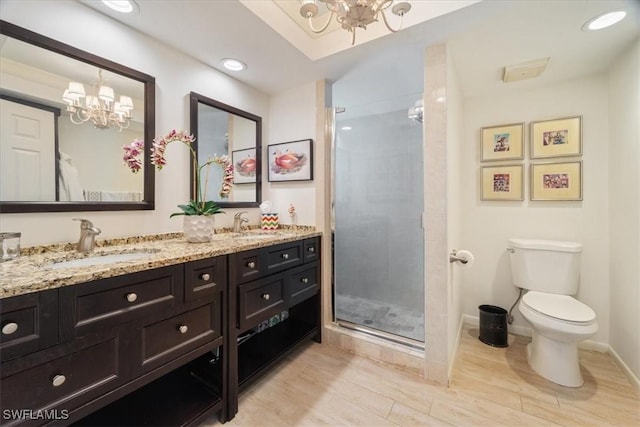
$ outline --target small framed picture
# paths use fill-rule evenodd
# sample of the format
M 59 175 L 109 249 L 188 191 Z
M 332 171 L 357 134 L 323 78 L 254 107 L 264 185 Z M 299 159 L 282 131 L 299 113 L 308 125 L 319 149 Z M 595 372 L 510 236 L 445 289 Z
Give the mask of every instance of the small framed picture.
M 575 117 L 571 117 L 545 121 L 531 122 L 530 126 L 531 142 L 531 159 L 568 156 L 577 156 L 582 154 L 582 119 L 580 115 Z
M 306 139 L 297 141 L 268 145 L 268 182 L 295 181 L 304 181 L 313 180 L 313 143 L 312 139 Z
M 486 201 L 519 201 L 524 200 L 523 167 L 521 163 L 516 165 L 486 166 L 481 167 L 481 200 Z
M 575 162 L 555 163 L 531 164 L 530 172 L 531 192 L 530 196 L 532 201 L 579 201 L 583 199 L 582 192 L 582 161 Z
M 524 123 L 516 123 L 514 124 L 486 127 L 481 129 L 481 161 L 515 160 L 524 158 Z
M 234 184 L 255 183 L 256 181 L 256 168 L 257 164 L 256 157 L 256 148 L 251 148 L 249 149 L 237 150 L 232 152 L 232 163 L 234 167 Z

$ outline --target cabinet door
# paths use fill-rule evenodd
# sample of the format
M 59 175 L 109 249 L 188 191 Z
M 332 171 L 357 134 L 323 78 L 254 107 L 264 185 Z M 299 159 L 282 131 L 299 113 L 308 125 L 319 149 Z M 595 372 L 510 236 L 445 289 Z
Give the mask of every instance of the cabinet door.
M 212 304 L 205 305 L 175 316 L 150 324 L 144 325 L 140 330 L 140 334 L 134 357 L 138 361 L 143 372 L 147 372 L 173 360 L 184 354 L 201 346 L 211 343 L 211 349 L 222 344 L 222 313 L 220 305 L 223 294 L 219 294 Z
M 84 340 L 77 340 L 17 359 L 2 364 L 2 378 L 0 382 L 0 389 L 3 410 L 12 410 L 10 418 L 19 423 L 20 416 L 24 417 L 29 415 L 20 415 L 20 410 L 56 409 L 70 411 L 89 401 L 98 397 L 126 381 L 128 373 L 125 353 L 127 344 L 118 331 L 113 331 L 108 334 L 100 336 L 96 335 Z M 58 416 L 65 416 L 60 411 Z
M 285 274 L 277 274 L 266 278 L 238 286 L 238 321 L 237 326 L 242 331 L 250 328 L 278 313 L 285 308 L 284 292 L 285 286 Z
M 287 284 L 286 291 L 287 302 L 289 307 L 293 306 L 316 294 L 320 287 L 319 283 L 318 264 L 319 263 L 315 262 L 310 264 L 306 264 L 288 271 L 288 277 L 286 283 Z
M 318 236 L 314 238 L 304 240 L 303 245 L 303 259 L 304 263 L 306 263 L 318 260 L 320 256 L 320 240 Z
M 196 301 L 204 301 L 206 302 L 213 301 L 217 294 L 227 288 L 227 256 L 218 257 L 195 261 L 187 263 L 185 269 L 185 302 L 190 303 Z
M 258 279 L 262 274 L 262 270 L 264 270 L 264 258 L 260 256 L 260 250 L 256 249 L 233 254 L 230 255 L 230 276 L 234 283 L 236 284 Z
M 22 295 L 3 299 L 0 304 L 0 323 L 1 327 L 0 338 L 0 359 L 4 361 L 42 349 L 57 343 L 58 339 L 58 290 L 52 290 Z
M 60 304 L 61 334 L 63 338 L 68 339 L 85 335 L 103 328 L 116 326 L 147 315 L 164 311 L 181 304 L 183 300 L 183 265 L 177 265 L 114 277 L 60 289 Z

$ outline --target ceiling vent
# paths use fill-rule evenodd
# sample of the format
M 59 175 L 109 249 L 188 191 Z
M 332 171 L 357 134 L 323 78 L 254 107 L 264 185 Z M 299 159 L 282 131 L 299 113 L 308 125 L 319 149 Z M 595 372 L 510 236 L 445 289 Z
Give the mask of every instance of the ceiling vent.
M 551 58 L 547 57 L 518 64 L 504 67 L 503 81 L 506 83 L 518 81 L 538 77 L 545 69 L 550 59 Z

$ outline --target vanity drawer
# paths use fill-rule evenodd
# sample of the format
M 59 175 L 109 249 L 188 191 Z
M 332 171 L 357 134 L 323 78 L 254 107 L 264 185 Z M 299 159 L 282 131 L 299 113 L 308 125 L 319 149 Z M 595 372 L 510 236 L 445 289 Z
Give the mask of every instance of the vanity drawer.
M 151 324 L 141 327 L 140 346 L 140 363 L 144 373 L 174 360 L 181 355 L 197 348 L 222 336 L 222 312 L 220 306 L 222 296 L 214 299 L 214 303 L 199 307 L 176 316 Z
M 211 301 L 220 292 L 226 289 L 227 275 L 227 269 L 226 256 L 221 256 L 187 263 L 185 273 L 185 302 L 190 303 L 194 301 Z
M 60 301 L 61 335 L 66 339 L 77 337 L 104 327 L 115 326 L 154 313 L 162 312 L 182 303 L 183 299 L 183 265 L 177 265 L 110 278 L 60 289 Z
M 58 290 L 50 290 L 1 299 L 0 304 L 0 360 L 5 361 L 58 343 Z
M 306 263 L 310 262 L 315 261 L 319 259 L 320 251 L 320 242 L 319 237 L 314 237 L 316 238 L 307 239 L 303 241 L 303 262 Z
M 238 286 L 238 328 L 243 331 L 280 312 L 285 308 L 284 292 L 285 286 L 285 274 L 280 274 L 243 285 Z
M 316 294 L 319 289 L 319 284 L 318 263 L 314 261 L 314 263 L 298 267 L 291 270 L 287 281 L 287 289 L 286 294 L 288 306 L 293 306 Z
M 260 258 L 260 250 L 251 250 L 230 255 L 230 262 L 233 267 L 233 272 L 231 277 L 235 277 L 235 283 L 242 283 L 257 279 L 261 276 L 261 268 L 264 263 Z
M 3 363 L 2 368 L 3 377 L 0 383 L 3 410 L 35 410 L 56 408 L 69 411 L 103 394 L 122 383 L 126 380 L 125 365 L 122 352 L 125 345 L 117 333 L 112 333 L 109 337 L 99 339 L 95 336 L 89 341 L 78 340 L 71 345 L 62 345 L 14 361 Z
M 284 270 L 295 266 L 301 264 L 303 260 L 302 247 L 302 241 L 298 241 L 296 242 L 282 244 L 271 247 L 263 248 L 266 256 L 266 267 L 264 273 L 266 274 L 270 274 Z

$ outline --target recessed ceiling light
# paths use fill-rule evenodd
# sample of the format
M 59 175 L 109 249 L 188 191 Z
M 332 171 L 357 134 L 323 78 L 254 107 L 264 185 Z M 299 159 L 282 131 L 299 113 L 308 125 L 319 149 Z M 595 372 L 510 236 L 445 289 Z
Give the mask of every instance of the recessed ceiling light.
M 232 71 L 241 71 L 247 68 L 247 65 L 243 62 L 237 59 L 231 58 L 225 58 L 221 60 L 222 65 L 226 68 Z
M 139 10 L 138 6 L 135 1 L 131 0 L 102 0 L 102 3 L 113 10 L 123 13 L 130 13 L 135 10 Z
M 341 130 L 347 131 L 352 130 L 352 127 L 350 126 L 344 126 L 340 128 L 342 129 Z
M 622 10 L 618 10 L 605 13 L 594 18 L 585 23 L 582 28 L 586 31 L 594 31 L 606 28 L 615 24 L 621 21 L 626 16 L 626 12 Z

